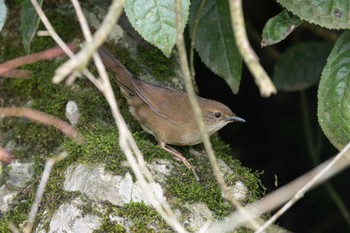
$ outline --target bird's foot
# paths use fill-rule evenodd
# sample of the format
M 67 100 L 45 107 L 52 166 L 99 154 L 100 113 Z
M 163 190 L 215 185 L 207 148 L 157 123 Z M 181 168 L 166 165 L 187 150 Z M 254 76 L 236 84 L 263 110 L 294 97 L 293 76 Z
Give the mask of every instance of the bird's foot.
M 197 176 L 196 168 L 189 163 L 187 159 L 183 156 L 182 155 L 180 152 L 166 144 L 162 142 L 159 143 L 159 144 L 161 148 L 168 152 L 172 154 L 176 160 L 181 161 L 187 168 L 191 170 L 198 181 L 200 181 L 198 174 Z

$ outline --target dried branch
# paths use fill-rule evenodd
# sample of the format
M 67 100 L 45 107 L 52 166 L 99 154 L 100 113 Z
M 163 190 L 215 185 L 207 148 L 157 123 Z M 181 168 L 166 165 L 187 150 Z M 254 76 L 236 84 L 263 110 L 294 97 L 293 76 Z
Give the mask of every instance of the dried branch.
M 60 47 L 55 47 L 43 51 L 24 56 L 10 60 L 0 64 L 0 75 L 11 70 L 20 66 L 34 63 L 40 61 L 52 59 L 66 54 L 64 52 Z M 76 46 L 74 44 L 70 43 L 69 45 L 68 43 L 68 48 L 73 51 L 76 50 Z
M 82 138 L 79 134 L 71 125 L 60 119 L 51 115 L 30 108 L 4 107 L 5 108 L 0 108 L 0 117 L 24 117 L 37 122 L 47 125 L 52 126 L 64 133 L 66 136 L 70 137 L 79 143 L 82 143 L 83 139 Z
M 45 167 L 36 193 L 35 199 L 33 203 L 29 214 L 28 215 L 28 220 L 23 230 L 24 233 L 30 233 L 32 230 L 36 215 L 43 196 L 51 171 L 55 163 L 61 160 L 62 160 L 68 156 L 67 152 L 62 152 L 62 153 L 55 157 L 51 158 L 50 159 L 46 161 Z
M 269 97 L 271 94 L 275 94 L 277 92 L 275 87 L 271 80 L 266 72 L 260 64 L 258 58 L 255 53 L 250 44 L 246 33 L 243 14 L 242 5 L 242 0 L 229 0 L 230 5 L 231 17 L 232 26 L 234 33 L 237 46 L 248 68 L 254 77 L 255 82 L 258 87 L 260 91 L 261 96 L 265 97 Z
M 1 77 L 8 78 L 31 78 L 32 72 L 29 70 L 17 69 L 14 69 L 10 70 L 6 72 L 0 74 Z
M 6 148 L 1 148 L 0 146 L 0 162 L 5 163 L 3 164 L 8 164 L 12 162 L 15 158 L 14 157 Z
M 71 59 L 66 62 L 57 69 L 53 81 L 55 84 L 59 83 L 69 75 L 75 72 L 80 72 L 81 68 L 86 66 L 90 59 L 94 54 L 96 50 L 100 47 L 107 37 L 110 31 L 111 32 L 117 21 L 117 15 L 119 19 L 120 14 L 121 16 L 124 1 L 113 1 L 107 14 L 103 22 L 94 35 L 94 37 L 91 43 L 86 43 L 79 53 L 75 57 L 74 59 Z M 88 26 L 85 27 L 87 28 L 83 28 L 83 32 L 86 33 Z

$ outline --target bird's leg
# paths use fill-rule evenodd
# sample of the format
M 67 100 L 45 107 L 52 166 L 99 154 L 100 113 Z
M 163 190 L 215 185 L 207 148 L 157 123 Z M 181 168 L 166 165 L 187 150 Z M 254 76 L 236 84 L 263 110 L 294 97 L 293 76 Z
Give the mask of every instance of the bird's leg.
M 197 180 L 199 180 L 199 178 L 195 170 L 195 169 L 181 153 L 175 149 L 163 142 L 159 141 L 159 145 L 160 147 L 174 156 L 176 160 L 183 162 L 184 165 L 193 172 Z

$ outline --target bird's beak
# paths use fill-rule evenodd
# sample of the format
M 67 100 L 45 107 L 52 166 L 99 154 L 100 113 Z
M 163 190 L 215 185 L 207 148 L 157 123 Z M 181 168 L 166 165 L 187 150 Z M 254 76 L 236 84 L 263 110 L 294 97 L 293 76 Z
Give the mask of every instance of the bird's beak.
M 237 122 L 246 122 L 244 119 L 236 116 L 232 116 L 234 117 L 227 118 L 228 121 Z

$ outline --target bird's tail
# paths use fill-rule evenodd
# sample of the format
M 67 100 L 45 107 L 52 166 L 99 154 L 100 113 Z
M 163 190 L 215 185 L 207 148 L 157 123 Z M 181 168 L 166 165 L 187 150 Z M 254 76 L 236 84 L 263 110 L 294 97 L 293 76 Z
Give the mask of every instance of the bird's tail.
M 115 77 L 117 81 L 119 86 L 130 94 L 134 94 L 134 79 L 135 79 L 131 73 L 110 53 L 109 50 L 102 46 L 101 46 L 98 51 L 105 66 L 110 70 L 114 72 L 115 72 L 116 76 Z

